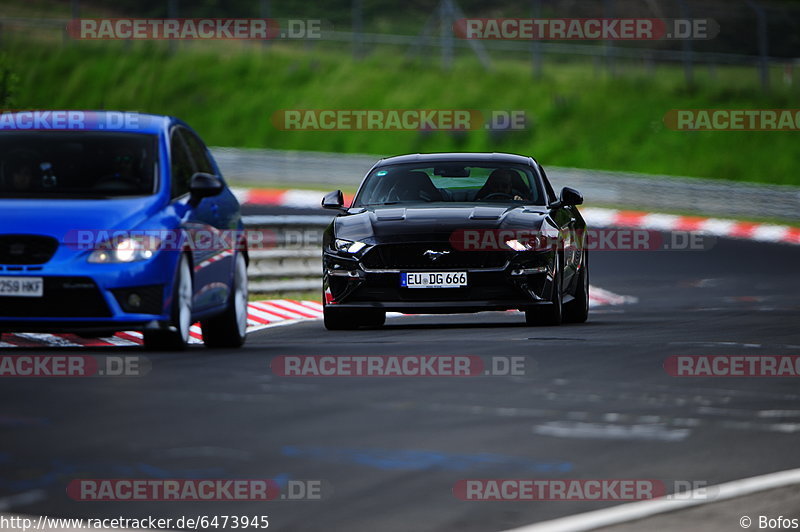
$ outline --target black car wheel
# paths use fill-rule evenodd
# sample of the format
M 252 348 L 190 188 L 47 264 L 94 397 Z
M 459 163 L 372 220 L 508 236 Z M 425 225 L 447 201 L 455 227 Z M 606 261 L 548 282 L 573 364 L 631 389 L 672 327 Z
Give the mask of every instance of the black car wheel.
M 145 349 L 151 350 L 161 350 L 178 351 L 183 350 L 187 347 L 189 339 L 189 331 L 192 324 L 192 311 L 193 283 L 189 261 L 186 255 L 182 255 L 174 284 L 173 293 L 172 317 L 170 321 L 170 330 L 145 331 L 143 335 Z
M 549 304 L 537 306 L 525 311 L 527 325 L 535 326 L 544 325 L 556 326 L 561 324 L 562 320 L 563 305 L 562 301 L 563 297 L 562 290 L 562 273 L 559 256 L 556 252 L 555 259 L 555 271 L 553 281 L 553 286 L 551 292 L 551 300 Z
M 587 321 L 589 310 L 589 285 L 588 256 L 584 250 L 583 262 L 576 287 L 575 299 L 563 305 L 563 318 L 565 322 L 572 323 L 583 323 Z
M 358 327 L 355 314 L 351 309 L 343 309 L 331 308 L 326 305 L 323 309 L 324 326 L 329 330 L 350 330 Z
M 204 343 L 207 347 L 216 348 L 239 348 L 245 343 L 246 337 L 248 306 L 248 287 L 247 266 L 243 254 L 239 253 L 236 257 L 233 288 L 228 305 L 224 313 L 209 319 L 201 321 Z
M 365 309 L 348 309 L 332 308 L 326 305 L 323 310 L 324 322 L 326 329 L 331 330 L 353 330 L 362 326 L 375 328 L 380 327 L 385 323 L 386 315 L 384 311 Z
M 385 323 L 386 318 L 386 314 L 384 311 L 374 310 L 367 310 L 362 314 L 361 319 L 361 324 L 367 327 L 374 328 L 382 327 Z

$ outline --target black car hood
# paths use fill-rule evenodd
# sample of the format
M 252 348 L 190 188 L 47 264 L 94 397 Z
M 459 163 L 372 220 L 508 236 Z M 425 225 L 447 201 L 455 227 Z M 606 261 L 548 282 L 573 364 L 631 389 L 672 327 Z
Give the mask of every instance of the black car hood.
M 539 230 L 548 213 L 545 207 L 540 206 L 454 204 L 450 205 L 435 204 L 419 206 L 384 206 L 361 209 L 351 209 L 351 213 L 335 218 L 335 232 L 336 238 L 365 242 L 371 244 L 405 241 L 447 241 L 454 231 L 469 229 L 516 229 Z

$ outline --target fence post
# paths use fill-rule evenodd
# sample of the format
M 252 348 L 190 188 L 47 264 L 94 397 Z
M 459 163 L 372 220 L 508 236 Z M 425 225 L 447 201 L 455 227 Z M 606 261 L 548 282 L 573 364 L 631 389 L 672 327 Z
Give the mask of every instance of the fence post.
M 80 4 L 79 0 L 70 0 L 71 12 L 71 19 L 74 20 L 80 18 Z M 68 30 L 69 26 L 68 23 L 68 27 L 65 27 L 63 33 L 63 41 L 65 45 L 68 45 L 73 39 Z
M 168 18 L 173 19 L 178 18 L 178 0 L 168 0 L 167 5 Z M 174 39 L 170 39 L 168 42 L 168 48 L 170 53 L 175 53 L 177 49 L 178 45 L 177 41 Z
M 442 0 L 439 5 L 440 13 L 440 41 L 442 68 L 448 70 L 452 67 L 453 55 L 453 32 L 452 9 L 449 0 Z
M 532 70 L 533 74 L 536 79 L 541 79 L 543 70 L 542 45 L 538 35 L 534 35 L 534 38 L 531 43 L 531 48 Z M 531 17 L 535 19 L 541 19 L 541 0 L 531 0 Z
M 351 15 L 352 21 L 352 49 L 353 57 L 356 61 L 362 57 L 363 29 L 363 7 L 362 0 L 352 0 L 352 11 Z
M 265 19 L 271 19 L 271 8 L 269 0 L 260 0 L 259 5 L 259 14 L 260 18 Z M 261 41 L 263 46 L 266 46 L 270 44 L 270 39 L 275 37 L 268 32 L 268 38 Z M 271 29 L 273 27 L 271 23 L 267 27 Z M 278 32 L 278 37 L 280 34 Z
M 491 60 L 484 46 L 480 40 L 470 39 L 466 39 L 466 43 L 474 52 L 486 70 L 491 70 Z M 450 14 L 449 15 L 450 20 L 449 23 L 448 34 L 450 37 L 449 41 L 452 51 L 454 39 L 452 26 L 454 25 L 456 18 L 467 18 L 456 2 L 453 0 L 442 0 L 447 2 Z
M 682 42 L 682 56 L 684 67 L 686 83 L 688 85 L 693 85 L 693 50 L 691 38 L 684 38 Z M 685 0 L 679 0 L 679 2 L 681 17 L 688 20 L 690 17 L 690 11 Z
M 605 40 L 604 44 L 606 65 L 612 77 L 616 75 L 615 52 L 613 41 Z M 614 0 L 604 0 L 603 4 L 604 18 L 614 18 Z
M 757 19 L 757 34 L 759 55 L 760 57 L 759 62 L 760 78 L 762 89 L 769 90 L 769 75 L 768 52 L 768 32 L 766 16 L 764 8 L 753 0 L 746 0 L 748 6 L 755 11 Z

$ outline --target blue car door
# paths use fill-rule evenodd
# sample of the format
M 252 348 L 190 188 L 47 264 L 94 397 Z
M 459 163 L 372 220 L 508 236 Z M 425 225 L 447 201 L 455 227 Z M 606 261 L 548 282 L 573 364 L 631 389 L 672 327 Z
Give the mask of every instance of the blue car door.
M 229 223 L 222 214 L 227 210 L 219 206 L 225 199 L 224 195 L 204 198 L 197 200 L 191 197 L 188 193 L 191 177 L 195 172 L 216 173 L 202 142 L 190 130 L 178 124 L 171 132 L 171 144 L 173 176 L 173 195 L 181 195 L 178 206 L 182 211 L 181 215 L 182 227 L 187 236 L 192 253 L 194 270 L 194 310 L 199 311 L 223 305 L 227 302 L 232 283 L 233 261 L 231 241 L 231 232 L 227 231 Z

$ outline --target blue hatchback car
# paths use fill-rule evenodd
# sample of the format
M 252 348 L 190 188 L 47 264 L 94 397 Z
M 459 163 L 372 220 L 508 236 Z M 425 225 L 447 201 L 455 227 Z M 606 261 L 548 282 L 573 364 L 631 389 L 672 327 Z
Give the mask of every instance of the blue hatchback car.
M 227 186 L 214 159 L 200 137 L 185 123 L 173 117 L 116 112 L 44 111 L 0 114 L 0 332 L 67 332 L 96 336 L 127 330 L 142 331 L 147 349 L 183 349 L 188 343 L 190 325 L 200 321 L 205 345 L 212 347 L 239 347 L 245 342 L 248 304 L 247 249 L 238 201 Z

